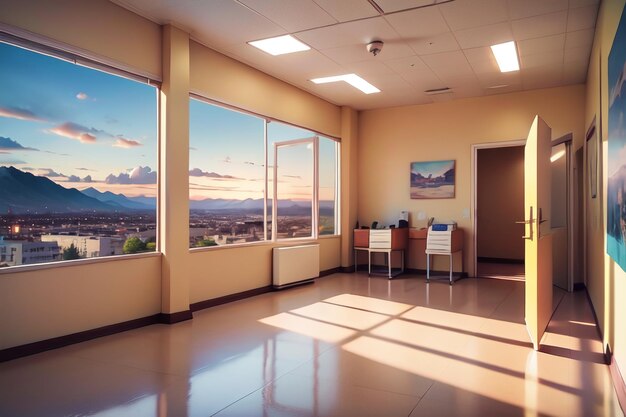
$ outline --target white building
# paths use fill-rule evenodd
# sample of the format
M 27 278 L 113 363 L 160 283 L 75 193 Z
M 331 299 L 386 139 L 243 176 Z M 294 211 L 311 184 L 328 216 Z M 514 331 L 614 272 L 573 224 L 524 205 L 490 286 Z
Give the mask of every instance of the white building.
M 50 235 L 41 235 L 42 242 L 55 242 L 64 250 L 68 248 L 73 244 L 78 250 L 80 257 L 87 258 L 122 254 L 123 240 L 116 238 L 99 236 L 59 235 Z
M 56 242 L 41 242 L 13 241 L 5 240 L 0 236 L 0 266 L 12 266 L 30 264 L 44 263 L 58 261 L 62 259 L 62 254 L 61 249 Z

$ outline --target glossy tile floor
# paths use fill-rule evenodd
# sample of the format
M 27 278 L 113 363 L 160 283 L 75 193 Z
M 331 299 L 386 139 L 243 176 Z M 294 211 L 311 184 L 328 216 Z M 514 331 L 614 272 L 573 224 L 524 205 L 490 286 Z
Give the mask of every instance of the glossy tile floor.
M 501 263 L 481 262 L 477 262 L 477 275 L 480 277 L 502 279 L 525 280 L 525 268 L 524 264 Z
M 155 325 L 0 364 L 0 416 L 156 416 L 160 417 L 219 416 L 608 416 L 621 415 L 607 368 L 602 362 L 601 348 L 585 293 L 555 293 L 557 309 L 544 342 L 544 352 L 533 352 L 523 322 L 524 283 L 489 279 L 463 279 L 450 286 L 444 281 L 425 283 L 424 276 L 402 275 L 393 280 L 359 274 L 335 274 L 318 280 L 315 284 L 263 295 L 195 313 L 194 320 L 174 325 Z

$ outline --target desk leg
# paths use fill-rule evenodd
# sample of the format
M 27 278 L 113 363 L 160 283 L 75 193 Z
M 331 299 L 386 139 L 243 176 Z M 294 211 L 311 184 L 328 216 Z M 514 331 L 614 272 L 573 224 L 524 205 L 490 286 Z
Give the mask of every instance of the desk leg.
M 391 257 L 392 252 L 390 250 L 388 253 L 387 251 L 388 267 L 388 271 L 389 273 L 388 278 L 391 279 L 392 277 Z
M 358 265 L 357 260 L 358 262 L 357 256 L 357 252 L 358 252 L 355 248 L 354 253 L 354 270 L 355 274 L 357 271 L 357 267 Z
M 372 251 L 368 250 L 368 275 L 371 275 L 371 252 Z
M 450 285 L 452 285 L 453 281 L 453 255 L 451 252 L 450 257 L 450 276 Z

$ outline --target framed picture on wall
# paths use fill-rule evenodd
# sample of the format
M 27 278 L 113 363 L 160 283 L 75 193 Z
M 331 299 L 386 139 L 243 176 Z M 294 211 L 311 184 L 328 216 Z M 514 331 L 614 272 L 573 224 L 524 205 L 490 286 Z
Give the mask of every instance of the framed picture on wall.
M 598 147 L 597 130 L 595 124 L 590 129 L 586 139 L 587 157 L 587 161 L 586 163 L 587 167 L 588 187 L 591 198 L 597 198 L 598 170 Z
M 622 269 L 626 271 L 626 129 L 624 123 L 624 115 L 626 111 L 626 11 L 623 11 L 608 58 L 608 119 L 607 134 L 608 138 L 607 197 L 607 237 L 607 252 Z
M 451 198 L 455 198 L 455 160 L 412 162 L 410 166 L 410 195 L 411 199 L 428 199 Z

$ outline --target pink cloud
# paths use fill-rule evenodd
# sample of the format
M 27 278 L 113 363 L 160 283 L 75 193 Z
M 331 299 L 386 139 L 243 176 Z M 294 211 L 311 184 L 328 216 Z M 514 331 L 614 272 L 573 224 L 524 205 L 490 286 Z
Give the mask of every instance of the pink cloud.
M 49 132 L 61 136 L 80 141 L 82 143 L 95 143 L 97 139 L 95 135 L 101 132 L 97 130 L 92 128 L 87 128 L 78 124 L 70 122 L 66 122 L 47 131 Z
M 113 146 L 115 147 L 126 148 L 131 148 L 143 145 L 138 141 L 124 138 L 120 136 L 118 136 Z
M 43 121 L 43 119 L 34 114 L 32 111 L 24 109 L 12 107 L 0 107 L 0 117 L 4 117 L 30 121 Z
M 80 93 L 76 94 L 76 98 L 79 100 L 85 100 L 89 97 L 88 96 L 87 94 L 83 92 L 78 92 Z
M 190 170 L 189 171 L 189 176 L 194 177 L 206 177 L 210 178 L 227 179 L 241 179 L 230 175 L 224 175 L 213 172 L 205 172 L 198 168 L 194 168 Z

